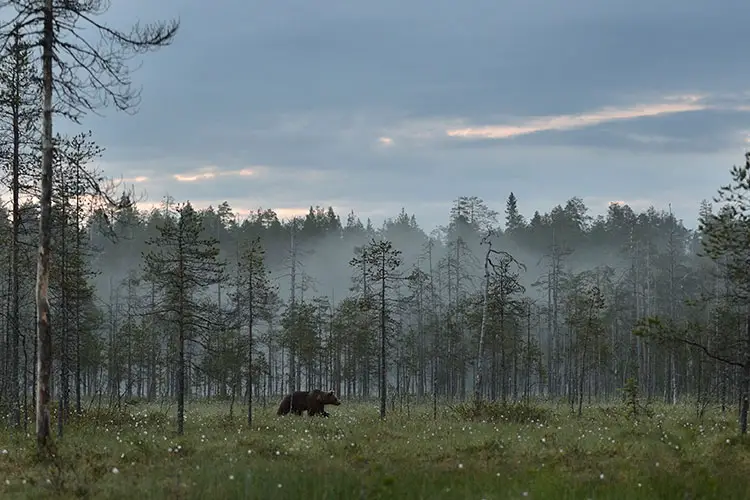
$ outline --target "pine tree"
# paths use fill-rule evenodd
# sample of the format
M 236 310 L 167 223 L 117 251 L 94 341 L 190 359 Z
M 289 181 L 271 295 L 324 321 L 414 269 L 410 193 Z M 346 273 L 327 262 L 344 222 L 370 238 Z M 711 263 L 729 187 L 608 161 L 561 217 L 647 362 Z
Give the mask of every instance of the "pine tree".
M 393 289 L 401 278 L 398 271 L 402 263 L 401 251 L 394 248 L 391 242 L 387 240 L 378 241 L 374 239 L 362 251 L 362 256 L 351 259 L 350 265 L 356 269 L 364 265 L 370 281 L 379 289 L 378 306 L 380 314 L 379 327 L 380 331 L 380 416 L 383 420 L 386 415 L 387 392 L 386 381 L 387 329 L 391 312 L 389 291 Z
M 178 356 L 177 363 L 177 433 L 184 433 L 185 375 L 186 371 L 185 346 L 187 341 L 195 340 L 197 332 L 208 330 L 214 323 L 206 313 L 209 310 L 197 294 L 205 288 L 220 281 L 223 265 L 217 258 L 219 252 L 217 239 L 211 237 L 201 238 L 203 230 L 201 219 L 189 202 L 176 208 L 177 220 L 169 218 L 158 228 L 160 234 L 148 240 L 149 251 L 143 255 L 147 278 L 154 283 L 163 294 L 162 310 L 176 327 Z
M 245 244 L 239 257 L 235 299 L 239 307 L 238 316 L 240 325 L 247 324 L 247 393 L 248 407 L 247 420 L 248 426 L 252 425 L 253 372 L 254 326 L 258 319 L 264 317 L 267 312 L 267 307 L 270 291 L 270 284 L 264 260 L 264 252 L 258 236 Z
M 523 216 L 519 212 L 517 205 L 517 199 L 513 192 L 511 192 L 507 200 L 506 207 L 506 231 L 509 233 L 515 233 L 527 226 Z

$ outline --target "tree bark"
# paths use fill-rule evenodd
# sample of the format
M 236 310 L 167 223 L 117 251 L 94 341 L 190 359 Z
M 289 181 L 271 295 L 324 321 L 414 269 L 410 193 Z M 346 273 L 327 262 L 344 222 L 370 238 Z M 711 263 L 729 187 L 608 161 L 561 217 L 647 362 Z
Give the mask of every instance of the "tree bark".
M 253 366 L 252 362 L 253 348 L 253 333 L 254 311 L 254 302 L 255 298 L 254 293 L 254 268 L 252 260 L 249 262 L 248 291 L 248 344 L 247 367 L 248 371 L 247 380 L 247 396 L 248 402 L 247 423 L 249 427 L 252 426 L 252 407 L 253 385 L 253 378 L 252 374 Z M 255 257 L 254 253 L 251 258 Z
M 14 55 L 16 59 L 14 81 L 14 90 L 15 94 L 12 106 L 13 147 L 12 166 L 12 215 L 13 219 L 12 228 L 11 274 L 12 286 L 11 326 L 12 330 L 11 359 L 10 375 L 11 381 L 11 403 L 12 407 L 11 414 L 12 425 L 20 427 L 19 374 L 20 311 L 20 296 L 19 235 L 21 223 L 19 195 L 20 189 L 20 106 L 20 69 L 18 63 L 19 55 L 20 35 L 16 34 L 14 38 Z
M 50 315 L 50 307 L 48 298 L 50 263 L 52 183 L 53 159 L 52 102 L 53 81 L 52 68 L 54 35 L 53 0 L 45 0 L 42 48 L 43 106 L 42 163 L 39 237 L 39 247 L 37 263 L 36 295 L 37 309 L 37 373 L 36 430 L 38 450 L 41 454 L 48 449 L 50 434 L 50 417 L 49 413 L 50 391 L 49 386 L 52 368 L 52 337 Z
M 750 344 L 744 348 L 746 349 L 746 357 L 742 371 L 741 390 L 741 395 L 742 399 L 740 415 L 740 430 L 741 434 L 746 434 L 748 425 L 748 411 L 750 407 Z M 746 341 L 750 342 L 750 312 L 746 319 Z
M 482 372 L 483 368 L 482 364 L 484 341 L 487 319 L 487 306 L 489 282 L 490 277 L 489 266 L 489 257 L 492 250 L 491 242 L 487 241 L 489 246 L 485 257 L 484 268 L 485 280 L 483 294 L 483 305 L 477 357 L 474 394 L 475 402 L 479 402 L 481 398 L 483 376 Z
M 382 274 L 381 289 L 381 315 L 380 319 L 381 339 L 380 353 L 381 357 L 380 362 L 380 384 L 381 388 L 380 403 L 380 418 L 384 419 L 386 416 L 387 390 L 386 383 L 386 331 L 387 327 L 386 298 L 386 265 L 387 253 L 382 250 L 382 263 L 381 270 Z

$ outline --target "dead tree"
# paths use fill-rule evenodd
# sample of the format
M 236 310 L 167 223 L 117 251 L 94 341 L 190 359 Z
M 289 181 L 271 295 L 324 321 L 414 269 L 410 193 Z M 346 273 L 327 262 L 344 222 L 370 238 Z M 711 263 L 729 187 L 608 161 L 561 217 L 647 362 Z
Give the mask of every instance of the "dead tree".
M 483 367 L 482 365 L 484 342 L 487 320 L 488 300 L 491 272 L 496 270 L 491 257 L 495 254 L 508 263 L 513 263 L 517 264 L 519 268 L 525 270 L 525 266 L 514 258 L 510 253 L 493 249 L 491 240 L 492 234 L 490 230 L 487 235 L 482 238 L 481 245 L 487 245 L 487 250 L 485 254 L 484 267 L 484 281 L 483 295 L 482 316 L 476 365 L 475 386 L 475 401 L 478 403 L 481 399 L 483 379 L 482 374 Z

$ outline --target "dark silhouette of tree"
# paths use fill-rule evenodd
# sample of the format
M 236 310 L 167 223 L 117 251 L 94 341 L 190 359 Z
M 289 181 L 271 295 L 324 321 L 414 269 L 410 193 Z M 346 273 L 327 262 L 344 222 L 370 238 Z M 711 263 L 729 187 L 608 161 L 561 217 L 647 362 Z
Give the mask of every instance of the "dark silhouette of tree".
M 355 268 L 365 267 L 370 282 L 379 287 L 379 298 L 378 302 L 380 315 L 379 325 L 380 329 L 380 371 L 379 375 L 380 383 L 380 417 L 384 419 L 386 415 L 387 391 L 386 381 L 387 377 L 387 348 L 387 336 L 388 322 L 390 318 L 389 297 L 388 291 L 393 289 L 402 277 L 398 271 L 402 262 L 400 257 L 401 251 L 394 248 L 389 240 L 373 240 L 363 249 L 361 257 L 351 258 L 350 265 Z

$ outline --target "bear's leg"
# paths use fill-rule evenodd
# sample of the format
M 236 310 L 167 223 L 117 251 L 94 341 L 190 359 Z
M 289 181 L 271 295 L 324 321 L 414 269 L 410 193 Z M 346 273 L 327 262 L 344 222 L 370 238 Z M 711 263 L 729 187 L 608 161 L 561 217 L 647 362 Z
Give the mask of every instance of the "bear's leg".
M 277 415 L 281 416 L 286 414 L 289 413 L 291 405 L 291 396 L 288 396 L 284 397 L 278 409 L 277 414 Z

